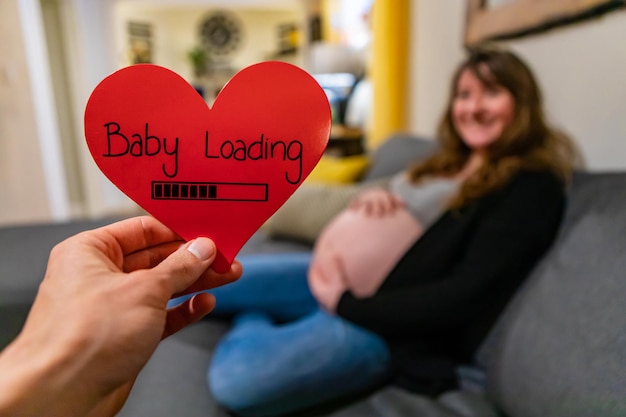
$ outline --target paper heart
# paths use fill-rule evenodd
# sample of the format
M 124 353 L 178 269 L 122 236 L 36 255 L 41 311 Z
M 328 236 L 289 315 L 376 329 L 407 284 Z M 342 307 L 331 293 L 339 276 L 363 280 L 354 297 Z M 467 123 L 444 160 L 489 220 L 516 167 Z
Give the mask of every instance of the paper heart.
M 85 113 L 85 135 L 90 152 L 102 172 L 119 188 L 144 209 L 187 240 L 205 235 L 215 241 L 218 251 L 213 267 L 216 271 L 226 271 L 242 246 L 299 186 L 315 166 L 324 152 L 330 135 L 331 119 L 330 107 L 324 91 L 310 75 L 296 66 L 280 62 L 263 62 L 243 69 L 228 81 L 210 109 L 200 95 L 179 75 L 163 67 L 146 64 L 129 66 L 105 78 L 94 90 L 87 103 Z

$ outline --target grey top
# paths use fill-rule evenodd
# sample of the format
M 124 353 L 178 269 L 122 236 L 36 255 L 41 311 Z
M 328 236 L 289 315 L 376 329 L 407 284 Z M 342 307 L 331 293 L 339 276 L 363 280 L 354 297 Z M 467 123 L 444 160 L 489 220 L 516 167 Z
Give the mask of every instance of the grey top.
M 457 192 L 460 183 L 457 179 L 443 178 L 433 178 L 414 184 L 409 181 L 406 173 L 400 173 L 391 178 L 389 186 L 390 191 L 401 198 L 405 203 L 407 208 L 425 229 L 428 227 L 443 213 L 446 204 L 453 195 Z

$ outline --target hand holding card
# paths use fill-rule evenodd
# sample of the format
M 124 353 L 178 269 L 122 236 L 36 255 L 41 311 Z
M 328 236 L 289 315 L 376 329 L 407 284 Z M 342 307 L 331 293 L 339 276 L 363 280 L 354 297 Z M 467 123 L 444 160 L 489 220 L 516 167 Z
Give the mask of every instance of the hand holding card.
M 208 107 L 200 95 L 182 78 L 170 70 L 154 65 L 134 65 L 115 72 L 100 83 L 93 91 L 85 110 L 85 134 L 88 146 L 97 165 L 112 182 L 138 204 L 185 239 L 206 236 L 214 240 L 219 252 L 213 267 L 217 271 L 225 271 L 245 242 L 286 200 L 304 180 L 322 156 L 330 136 L 331 112 L 325 93 L 312 77 L 303 70 L 290 64 L 278 62 L 264 62 L 247 67 L 235 75 L 218 95 L 212 108 Z

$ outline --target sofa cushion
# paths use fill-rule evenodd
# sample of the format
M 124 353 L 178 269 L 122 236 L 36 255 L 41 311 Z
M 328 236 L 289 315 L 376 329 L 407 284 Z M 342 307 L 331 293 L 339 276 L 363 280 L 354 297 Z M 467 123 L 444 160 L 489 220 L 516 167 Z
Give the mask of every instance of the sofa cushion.
M 105 218 L 107 219 L 89 220 L 59 223 L 7 226 L 0 228 L 0 350 L 13 340 L 21 329 L 37 292 L 40 283 L 44 276 L 50 251 L 56 244 L 70 236 L 82 231 L 102 226 L 120 219 L 116 218 Z
M 344 157 L 336 157 L 329 155 L 324 155 L 306 179 L 306 183 L 337 184 L 349 184 L 360 180 L 369 165 L 369 158 L 365 155 L 356 155 Z
M 276 237 L 270 239 L 265 230 L 259 230 L 247 241 L 237 255 L 237 259 L 249 254 L 280 253 L 291 252 L 307 252 L 311 250 L 311 245 L 303 242 L 299 242 L 292 239 L 284 239 Z
M 188 417 L 206 416 L 217 417 L 230 417 L 229 413 L 218 405 L 210 396 L 206 377 L 206 373 L 217 341 L 227 330 L 227 323 L 214 320 L 204 319 L 167 338 L 161 343 L 140 374 L 126 403 L 117 417 L 144 417 L 165 416 Z
M 626 174 L 579 174 L 575 178 L 571 191 L 568 209 L 561 232 L 551 251 L 530 277 L 504 314 L 481 351 L 479 359 L 488 369 L 489 391 L 508 415 L 519 417 L 586 417 L 591 416 L 614 417 L 626 415 L 626 281 L 624 277 L 626 266 Z
M 363 400 L 328 415 L 327 417 L 444 417 L 497 417 L 501 415 L 495 410 L 479 395 L 458 391 L 446 393 L 436 399 L 412 393 L 396 387 L 392 386 L 383 389 Z
M 361 191 L 361 184 L 337 185 L 332 185 L 305 183 L 298 188 L 294 193 L 263 226 L 263 231 L 272 237 L 287 238 L 312 244 L 325 226 L 338 213 Z
M 372 154 L 370 169 L 366 173 L 363 178 L 363 181 L 377 180 L 389 177 L 411 166 L 417 161 L 426 157 L 433 153 L 438 144 L 433 140 L 412 135 L 399 133 L 391 136 L 376 149 Z

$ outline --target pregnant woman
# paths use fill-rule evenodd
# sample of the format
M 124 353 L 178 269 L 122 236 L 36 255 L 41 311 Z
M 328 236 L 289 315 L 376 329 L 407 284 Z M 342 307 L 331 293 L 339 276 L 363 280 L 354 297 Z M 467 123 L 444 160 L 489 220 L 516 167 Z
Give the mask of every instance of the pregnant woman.
M 390 179 L 387 186 L 368 190 L 358 197 L 323 230 L 311 254 L 260 255 L 241 259 L 244 271 L 241 280 L 213 291 L 218 300 L 214 314 L 232 315 L 232 328 L 217 345 L 208 373 L 210 391 L 219 403 L 240 416 L 268 416 L 297 411 L 311 406 L 364 394 L 391 383 L 433 397 L 456 386 L 455 367 L 471 362 L 478 347 L 524 278 L 553 242 L 565 208 L 565 186 L 570 174 L 571 142 L 546 124 L 540 91 L 529 68 L 515 55 L 506 51 L 481 49 L 471 52 L 453 77 L 448 105 L 438 130 L 439 151 L 408 171 Z

